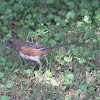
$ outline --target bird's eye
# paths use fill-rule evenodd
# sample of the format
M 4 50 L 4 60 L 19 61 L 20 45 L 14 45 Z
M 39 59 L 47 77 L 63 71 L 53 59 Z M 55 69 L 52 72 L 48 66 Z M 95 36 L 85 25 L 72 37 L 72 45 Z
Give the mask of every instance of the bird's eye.
M 9 43 L 12 43 L 10 40 Z

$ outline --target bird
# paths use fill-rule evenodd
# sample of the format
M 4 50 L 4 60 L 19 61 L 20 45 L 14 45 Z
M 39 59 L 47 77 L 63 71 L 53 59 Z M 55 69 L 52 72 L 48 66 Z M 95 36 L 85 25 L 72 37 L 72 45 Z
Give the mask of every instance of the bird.
M 57 45 L 50 47 L 46 46 L 42 44 L 40 44 L 29 42 L 25 42 L 21 40 L 18 38 L 13 37 L 13 38 L 8 39 L 4 44 L 4 45 L 12 48 L 18 53 L 19 53 L 19 55 L 23 58 L 31 60 L 36 61 L 36 66 L 35 64 L 34 69 L 37 65 L 38 64 L 39 64 L 39 68 L 41 68 L 42 64 L 40 60 L 40 59 L 46 55 L 46 54 L 50 52 L 54 49 L 62 47 L 69 45 L 76 44 L 76 42 L 61 44 L 62 45 Z

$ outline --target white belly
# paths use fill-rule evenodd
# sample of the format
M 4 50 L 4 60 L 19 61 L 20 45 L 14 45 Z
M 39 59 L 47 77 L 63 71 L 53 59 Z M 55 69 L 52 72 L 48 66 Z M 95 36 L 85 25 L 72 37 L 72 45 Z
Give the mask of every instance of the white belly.
M 24 54 L 20 52 L 20 54 L 19 52 L 20 56 L 26 59 L 29 59 L 34 61 L 38 61 L 40 58 L 41 57 L 37 56 L 32 57 L 34 56 L 30 56 L 24 55 Z

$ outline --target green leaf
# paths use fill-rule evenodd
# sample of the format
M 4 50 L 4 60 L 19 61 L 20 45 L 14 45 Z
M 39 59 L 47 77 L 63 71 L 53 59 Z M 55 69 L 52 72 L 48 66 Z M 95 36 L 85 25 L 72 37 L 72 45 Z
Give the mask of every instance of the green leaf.
M 66 79 L 65 80 L 66 84 L 69 85 L 73 85 L 73 84 L 72 80 Z
M 44 86 L 47 87 L 51 88 L 53 86 L 49 83 L 45 83 Z
M 57 37 L 54 39 L 59 40 L 61 39 L 61 34 L 57 33 L 59 34 L 54 35 Z
M 21 3 L 20 6 L 19 6 L 21 11 L 23 11 L 25 8 Z
M 93 92 L 95 92 L 95 88 L 94 87 L 90 87 L 90 91 Z
M 74 9 L 75 5 L 73 1 L 72 3 L 71 1 L 67 3 L 69 7 L 69 8 Z
M 99 8 L 99 1 L 97 0 L 93 0 L 92 2 L 92 6 L 96 8 Z
M 66 21 L 64 20 L 59 20 L 59 23 L 64 26 L 66 26 Z
M 79 90 L 87 90 L 87 88 L 85 84 L 81 84 L 77 87 L 79 87 Z
M 24 20 L 20 20 L 20 24 L 23 25 L 24 25 Z
M 83 21 L 85 21 L 87 23 L 91 22 L 89 21 L 90 17 L 85 15 L 83 19 Z
M 95 11 L 95 14 L 100 17 L 100 8 L 97 8 L 99 9 Z
M 74 19 L 75 15 L 75 12 L 74 11 L 70 11 L 66 14 L 66 18 L 70 19 Z
M 9 23 L 7 19 L 4 20 L 4 25 L 9 25 Z M 1 23 L 0 22 L 0 24 L 1 24 Z
M 62 9 L 63 10 L 59 11 L 59 15 L 60 15 L 64 17 L 66 14 L 66 10 Z
M 12 82 L 8 82 L 6 86 L 8 87 L 6 88 L 12 88 L 13 87 L 13 83 Z
M 35 77 L 38 77 L 40 75 L 39 71 L 34 71 Z
M 19 4 L 15 4 L 13 8 L 14 11 L 18 11 L 19 9 Z
M 79 64 L 83 64 L 86 63 L 86 60 L 82 58 L 76 57 L 75 57 L 79 62 Z
M 72 73 L 68 70 L 64 70 L 65 77 L 66 76 L 69 74 L 70 74 Z
M 95 67 L 95 65 L 92 61 L 90 64 L 91 67 Z
M 76 81 L 75 80 L 74 85 L 78 85 L 80 83 Z
M 7 72 L 8 68 L 8 67 L 4 67 L 4 68 Z
M 31 19 L 32 17 L 31 13 L 30 15 L 29 13 L 26 17 L 27 19 Z
M 18 32 L 17 36 L 20 37 L 22 37 L 22 33 L 20 32 Z
M 86 70 L 89 71 L 92 69 L 90 67 L 86 67 Z
M 51 0 L 46 0 L 47 5 L 48 4 L 51 4 L 55 1 Z
M 62 86 L 61 83 L 59 87 L 63 90 L 67 89 L 66 88 L 66 84 L 65 86 Z
M 7 96 L 2 96 L 0 99 L 1 100 L 9 100 L 11 99 Z
M 56 38 L 54 39 L 59 40 L 63 39 L 64 35 L 63 31 L 62 33 L 59 33 L 55 34 Z
M 61 21 L 61 17 L 57 16 L 55 16 L 55 21 L 58 22 L 59 22 L 60 19 Z
M 30 26 L 34 26 L 36 24 L 33 22 L 29 22 L 29 23 Z
M 82 8 L 88 8 L 88 2 L 86 0 L 82 1 L 82 2 L 79 6 Z
M 0 72 L 0 78 L 3 78 L 4 77 L 4 73 Z
M 77 27 L 79 27 L 83 26 L 84 23 L 80 21 L 77 22 Z
M 8 31 L 7 27 L 6 26 L 2 26 L 1 29 L 3 32 L 7 33 Z
M 48 42 L 51 43 L 49 44 L 56 45 L 56 41 L 52 39 Z
M 9 0 L 9 4 L 14 4 L 15 0 Z
M 83 57 L 87 57 L 86 58 L 91 56 L 92 52 L 91 54 L 91 51 L 87 50 L 88 51 L 83 52 Z
M 47 15 L 47 17 L 49 20 L 54 18 L 54 15 L 51 13 Z
M 6 62 L 6 66 L 12 66 L 13 64 L 13 62 Z
M 52 73 L 51 72 L 47 70 L 45 73 L 46 77 L 48 77 L 52 76 Z
M 12 38 L 12 36 L 10 32 L 8 35 L 7 33 L 7 38 Z
M 2 57 L 0 57 L 0 62 L 2 66 L 3 64 L 3 67 L 6 63 L 6 59 Z
M 6 12 L 6 14 L 8 14 L 12 13 L 12 9 L 7 9 Z
M 32 73 L 32 70 L 28 69 L 26 70 L 24 70 L 26 74 L 28 74 Z
M 91 24 L 91 29 L 96 29 L 96 24 Z
M 70 56 L 68 57 L 64 57 L 64 60 L 68 62 L 71 62 L 72 61 L 72 57 Z
M 86 9 L 82 9 L 82 13 L 84 16 L 89 14 L 89 11 Z
M 21 4 L 18 4 L 16 3 L 13 8 L 14 11 L 19 11 L 19 12 L 24 10 L 25 7 Z
M 94 37 L 95 33 L 93 31 L 89 31 L 85 33 L 84 36 L 85 39 L 92 39 L 90 38 Z
M 39 28 L 41 29 L 36 30 L 38 34 L 39 33 L 43 35 L 47 35 L 48 34 L 43 34 L 44 30 L 45 29 Z
M 0 89 L 7 89 L 6 86 L 1 84 L 0 87 Z M 0 100 L 1 100 L 1 99 L 0 98 Z
M 67 79 L 73 80 L 74 79 L 74 75 L 72 74 L 68 74 L 67 77 Z
M 3 38 L 6 40 L 10 39 L 8 38 L 12 38 L 12 37 L 11 33 L 9 33 L 6 35 L 7 36 Z

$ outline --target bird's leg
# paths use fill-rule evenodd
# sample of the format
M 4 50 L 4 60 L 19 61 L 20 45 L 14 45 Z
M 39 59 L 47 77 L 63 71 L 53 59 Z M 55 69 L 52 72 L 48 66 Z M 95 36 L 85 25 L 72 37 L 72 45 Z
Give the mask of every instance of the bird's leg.
M 39 71 L 41 68 L 42 64 L 40 60 L 37 61 L 37 62 L 39 65 Z
M 35 68 L 36 67 L 38 63 L 36 61 L 36 63 L 33 68 L 34 70 Z
M 33 68 L 32 71 L 33 73 L 34 71 L 34 70 L 38 63 L 36 61 L 36 63 Z
M 38 63 L 39 65 L 39 71 L 41 68 L 42 64 L 40 60 L 36 61 L 36 63 L 33 68 L 33 71 L 37 65 Z

